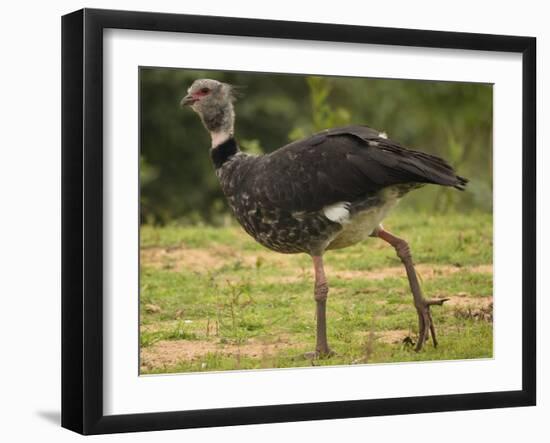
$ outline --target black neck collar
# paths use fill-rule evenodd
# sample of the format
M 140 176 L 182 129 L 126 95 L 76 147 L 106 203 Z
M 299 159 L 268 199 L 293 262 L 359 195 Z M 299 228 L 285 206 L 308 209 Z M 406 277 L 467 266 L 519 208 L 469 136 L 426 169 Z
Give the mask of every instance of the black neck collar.
M 210 150 L 210 154 L 214 165 L 216 169 L 220 168 L 224 163 L 230 159 L 233 155 L 237 153 L 239 149 L 234 137 L 231 137 L 219 145 L 215 146 Z

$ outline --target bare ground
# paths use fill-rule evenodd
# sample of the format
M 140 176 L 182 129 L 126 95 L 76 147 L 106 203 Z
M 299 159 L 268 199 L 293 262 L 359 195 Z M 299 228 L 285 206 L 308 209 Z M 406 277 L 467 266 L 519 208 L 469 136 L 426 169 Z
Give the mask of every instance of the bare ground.
M 140 252 L 140 256 L 142 263 L 146 263 L 150 266 L 160 269 L 169 269 L 175 271 L 179 271 L 184 269 L 196 272 L 205 272 L 205 270 L 215 270 L 220 268 L 227 264 L 228 260 L 238 261 L 247 266 L 255 266 L 259 260 L 275 265 L 283 263 L 285 260 L 268 251 L 258 251 L 253 253 L 243 254 L 236 251 L 229 246 L 223 245 L 214 245 L 207 249 L 179 247 L 164 248 L 160 247 L 142 248 Z
M 141 370 L 146 371 L 153 368 L 173 366 L 182 361 L 191 361 L 200 359 L 211 353 L 216 353 L 233 357 L 238 356 L 266 359 L 278 353 L 284 349 L 295 349 L 296 345 L 293 344 L 284 336 L 279 338 L 276 342 L 267 343 L 251 339 L 241 345 L 208 341 L 182 340 L 173 341 L 169 340 L 159 341 L 152 346 L 141 349 Z
M 405 338 L 410 336 L 411 331 L 407 329 L 400 329 L 402 330 L 397 330 L 381 331 L 376 333 L 375 336 L 377 341 L 389 344 L 402 343 L 405 339 Z
M 216 270 L 227 264 L 227 259 L 232 259 L 241 263 L 246 266 L 256 266 L 260 262 L 278 267 L 285 264 L 285 260 L 281 257 L 268 251 L 258 251 L 247 254 L 240 254 L 230 247 L 222 245 L 217 245 L 207 249 L 200 249 L 180 247 L 170 248 L 153 247 L 140 250 L 142 262 L 159 269 L 169 269 L 176 272 L 185 269 L 201 273 L 207 270 Z M 326 265 L 325 269 L 330 278 L 349 280 L 357 278 L 362 278 L 372 280 L 382 280 L 386 278 L 397 278 L 405 276 L 403 266 L 387 267 L 369 271 L 365 270 L 334 270 L 330 265 Z M 493 265 L 465 266 L 461 267 L 448 265 L 417 264 L 416 269 L 422 280 L 434 278 L 444 275 L 451 275 L 459 272 L 480 273 L 493 273 Z M 264 278 L 266 282 L 294 283 L 313 276 L 311 271 L 296 269 L 295 274 Z

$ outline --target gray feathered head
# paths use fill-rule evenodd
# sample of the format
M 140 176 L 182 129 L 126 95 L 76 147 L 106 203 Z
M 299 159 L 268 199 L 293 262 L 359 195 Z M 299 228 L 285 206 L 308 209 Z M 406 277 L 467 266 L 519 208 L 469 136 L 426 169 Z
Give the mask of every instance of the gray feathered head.
M 189 88 L 186 95 L 180 102 L 180 106 L 190 106 L 193 110 L 199 114 L 206 128 L 211 132 L 228 131 L 232 131 L 234 122 L 234 118 L 233 103 L 235 99 L 233 87 L 229 84 L 210 79 L 197 79 Z

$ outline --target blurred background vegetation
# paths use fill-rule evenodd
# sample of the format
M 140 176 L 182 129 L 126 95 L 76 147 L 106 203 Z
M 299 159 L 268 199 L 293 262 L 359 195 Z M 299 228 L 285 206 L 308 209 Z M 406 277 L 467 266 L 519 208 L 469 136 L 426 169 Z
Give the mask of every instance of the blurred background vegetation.
M 231 217 L 213 171 L 209 155 L 210 139 L 199 118 L 192 110 L 179 108 L 179 101 L 196 78 L 212 78 L 238 86 L 241 96 L 236 105 L 236 136 L 243 150 L 256 153 L 268 153 L 294 140 L 326 128 L 351 124 L 363 124 L 387 133 L 389 137 L 408 147 L 439 155 L 448 160 L 460 174 L 471 179 L 467 191 L 463 193 L 441 187 L 429 186 L 411 193 L 400 203 L 400 207 L 420 211 L 443 213 L 492 212 L 492 86 L 485 84 L 406 80 L 331 77 L 186 70 L 161 68 L 140 68 L 140 136 L 141 222 L 155 225 L 204 223 L 218 225 L 230 223 Z

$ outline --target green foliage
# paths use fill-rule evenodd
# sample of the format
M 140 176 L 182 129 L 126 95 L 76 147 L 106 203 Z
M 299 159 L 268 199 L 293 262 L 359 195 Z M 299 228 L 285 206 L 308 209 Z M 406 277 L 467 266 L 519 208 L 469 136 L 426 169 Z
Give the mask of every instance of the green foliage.
M 185 70 L 162 68 L 140 68 L 140 129 L 142 222 L 157 224 L 177 223 L 192 224 L 204 221 L 218 225 L 226 223 L 228 210 L 210 163 L 209 152 L 210 140 L 197 115 L 189 109 L 181 109 L 178 103 L 194 79 L 208 77 L 245 87 L 236 106 L 236 133 L 244 150 L 255 153 L 268 153 L 289 142 L 326 128 L 351 124 L 365 124 L 384 132 L 404 145 L 439 155 L 451 162 L 461 174 L 472 180 L 466 193 L 434 186 L 411 193 L 401 204 L 419 211 L 441 212 L 458 211 L 492 211 L 492 86 L 485 84 L 408 80 L 306 76 L 273 74 Z
M 311 103 L 311 120 L 301 126 L 296 126 L 289 135 L 289 140 L 297 140 L 306 137 L 311 134 L 329 128 L 349 125 L 351 118 L 350 112 L 342 106 L 333 108 L 329 102 L 329 96 L 332 89 L 331 79 L 326 77 L 309 76 L 311 77 L 306 77 L 306 81 L 309 88 L 309 92 Z
M 477 358 L 492 357 L 492 216 L 484 213 L 441 215 L 426 217 L 407 211 L 398 211 L 387 218 L 386 227 L 409 240 L 426 297 L 451 297 L 443 307 L 434 307 L 432 311 L 440 336 L 440 346 L 435 350 L 430 342 L 422 352 L 416 353 L 407 343 L 406 338 L 417 339 L 417 318 L 403 267 L 392 249 L 380 240 L 372 239 L 347 249 L 326 253 L 325 260 L 330 289 L 327 313 L 329 340 L 337 355 L 330 359 L 313 362 L 302 357 L 314 348 L 315 328 L 312 267 L 310 258 L 304 255 L 281 255 L 262 249 L 237 226 L 221 228 L 188 226 L 142 227 L 140 342 L 142 349 L 142 373 L 155 373 L 327 365 Z

